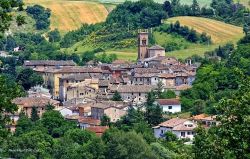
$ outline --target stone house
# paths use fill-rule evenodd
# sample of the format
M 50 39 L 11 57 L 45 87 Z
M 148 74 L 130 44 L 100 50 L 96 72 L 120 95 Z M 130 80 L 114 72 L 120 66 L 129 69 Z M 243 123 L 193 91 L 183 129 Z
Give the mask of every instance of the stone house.
M 37 107 L 37 111 L 39 116 L 41 117 L 44 112 L 46 111 L 46 107 L 48 104 L 52 104 L 55 108 L 58 108 L 59 106 L 59 101 L 53 100 L 48 98 L 40 97 L 22 97 L 20 98 L 15 98 L 12 102 L 18 106 L 18 111 L 16 112 L 20 113 L 22 111 L 29 117 L 31 117 L 32 107 Z
M 101 101 L 103 102 L 94 103 L 91 107 L 91 116 L 92 118 L 101 120 L 101 119 L 105 113 L 111 120 L 111 122 L 115 122 L 117 121 L 123 116 L 127 114 L 128 106 L 127 104 L 123 102 L 111 101 Z
M 72 85 L 68 87 L 67 88 L 66 92 L 65 101 L 70 100 L 74 98 L 88 98 L 95 99 L 97 95 L 97 91 L 99 91 L 95 88 L 90 86 L 87 85 L 89 84 L 83 83 L 79 83 Z
M 155 86 L 147 85 L 120 85 L 118 86 L 114 86 L 110 88 L 111 95 L 110 98 L 112 97 L 114 92 L 117 91 L 121 96 L 123 100 L 123 101 L 128 102 L 139 103 L 137 104 L 146 102 L 147 97 L 147 93 L 148 93 L 156 88 Z
M 65 67 L 54 69 L 48 69 L 43 72 L 45 72 L 45 76 L 44 81 L 46 82 L 44 82 L 47 87 L 50 88 L 51 93 L 53 98 L 55 99 L 59 99 L 60 83 L 59 81 L 61 77 L 70 75 L 85 74 L 87 73 L 90 74 L 91 78 L 92 77 L 98 76 L 97 77 L 101 76 L 102 72 L 103 71 L 99 68 L 91 68 L 76 66 L 72 67 Z

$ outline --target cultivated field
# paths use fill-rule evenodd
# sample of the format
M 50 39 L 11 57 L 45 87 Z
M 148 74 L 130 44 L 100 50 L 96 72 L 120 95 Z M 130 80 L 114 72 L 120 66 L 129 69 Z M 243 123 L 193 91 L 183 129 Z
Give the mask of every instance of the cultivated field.
M 178 20 L 179 21 L 181 25 L 185 25 L 191 28 L 193 28 L 200 33 L 204 32 L 211 36 L 213 43 L 218 44 L 222 44 L 228 42 L 233 42 L 238 41 L 242 36 L 243 38 L 243 31 L 241 27 L 239 27 L 222 22 L 206 18 L 196 17 L 188 17 L 182 16 L 184 17 L 177 17 L 169 19 L 167 22 L 174 22 Z
M 52 13 L 51 20 L 51 29 L 53 29 L 57 28 L 62 31 L 68 31 L 73 30 L 78 28 L 84 23 L 90 24 L 105 21 L 106 18 L 108 14 L 108 11 L 104 5 L 100 3 L 95 1 L 91 1 L 63 0 L 24 0 L 25 4 L 28 5 L 38 4 L 50 9 L 51 9 Z
M 234 0 L 235 2 L 239 2 L 238 1 L 242 4 L 249 8 L 250 8 L 250 0 Z
M 99 0 L 100 2 L 105 3 L 121 3 L 127 1 L 125 0 Z M 205 5 L 208 6 L 210 5 L 211 1 L 212 0 L 196 0 L 198 1 L 200 5 L 205 6 Z M 181 3 L 190 5 L 191 3 L 192 5 L 193 0 L 180 0 L 181 2 Z M 166 1 L 164 0 L 154 0 L 155 2 L 159 3 L 163 3 Z M 129 0 L 132 1 L 139 1 L 137 0 Z

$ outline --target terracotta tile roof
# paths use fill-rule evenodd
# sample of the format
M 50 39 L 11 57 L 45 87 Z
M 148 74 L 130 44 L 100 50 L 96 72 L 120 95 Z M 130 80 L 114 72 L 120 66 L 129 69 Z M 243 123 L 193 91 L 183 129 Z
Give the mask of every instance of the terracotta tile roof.
M 120 85 L 118 86 L 113 86 L 110 88 L 111 92 L 119 91 L 117 92 L 121 93 L 147 93 L 156 88 L 156 86 L 146 85 Z
M 139 74 L 137 73 L 133 76 L 136 78 L 145 78 L 158 77 L 158 73 L 149 73 Z
M 188 122 L 183 123 L 178 125 L 173 128 L 173 131 L 190 131 L 194 130 L 197 126 L 195 123 L 187 121 Z
M 79 66 L 66 66 L 68 67 L 54 68 L 50 68 L 46 70 L 45 71 L 45 72 L 52 73 L 102 73 L 102 70 L 99 68 L 91 68 Z
M 101 121 L 97 119 L 90 118 L 86 117 L 80 117 L 78 120 L 79 123 L 93 125 L 97 126 L 101 124 Z
M 76 63 L 72 60 L 67 61 L 63 61 L 47 60 L 30 60 L 28 61 L 24 61 L 24 66 L 76 66 Z
M 104 87 L 108 87 L 110 83 L 110 81 L 108 80 L 99 80 L 99 86 Z
M 176 78 L 176 75 L 172 74 L 165 73 L 161 74 L 158 76 L 161 78 L 169 79 Z
M 201 120 L 207 117 L 209 115 L 205 114 L 201 114 L 197 115 L 194 116 L 190 118 L 192 119 L 195 120 Z
M 69 75 L 61 77 L 60 78 L 60 79 L 65 80 L 76 80 L 80 81 L 81 80 L 90 79 L 91 78 L 90 74 L 86 73 L 82 74 L 79 74 Z
M 20 105 L 24 107 L 34 107 L 32 106 L 40 107 L 44 107 L 48 104 L 50 103 L 51 104 L 56 105 L 60 103 L 60 102 L 55 100 L 43 97 L 22 97 L 20 98 L 15 98 L 12 102 L 16 104 L 16 105 Z
M 185 122 L 186 121 L 188 120 L 186 119 L 173 118 L 171 119 L 159 124 L 159 126 L 168 127 L 172 128 L 176 126 Z
M 180 99 L 174 99 L 176 98 L 172 99 L 158 99 L 157 102 L 161 105 L 180 105 L 181 104 L 179 100 Z
M 109 129 L 109 127 L 105 126 L 89 126 L 91 127 L 87 127 L 86 130 L 88 130 L 92 132 L 96 133 L 96 135 L 101 136 L 105 131 Z
M 161 73 L 159 72 L 161 71 L 156 68 L 136 68 L 135 67 L 134 72 L 139 74 L 150 73 Z

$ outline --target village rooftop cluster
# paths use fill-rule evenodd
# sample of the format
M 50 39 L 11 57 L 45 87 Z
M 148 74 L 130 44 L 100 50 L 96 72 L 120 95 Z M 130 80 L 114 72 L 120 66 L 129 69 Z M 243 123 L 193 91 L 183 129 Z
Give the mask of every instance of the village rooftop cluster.
M 130 107 L 141 108 L 147 99 L 147 93 L 156 90 L 159 82 L 163 85 L 162 91 L 167 90 L 173 90 L 178 98 L 170 99 L 157 99 L 156 103 L 160 105 L 165 113 L 177 113 L 181 112 L 181 104 L 178 97 L 181 91 L 191 88 L 195 77 L 198 66 L 190 60 L 183 64 L 175 58 L 165 56 L 165 49 L 158 45 L 150 47 L 148 43 L 149 34 L 147 30 L 140 30 L 138 36 L 138 60 L 134 63 L 122 60 L 117 60 L 110 64 L 88 62 L 86 66 L 78 66 L 72 61 L 35 60 L 27 61 L 24 62 L 24 67 L 32 69 L 43 77 L 44 82 L 43 86 L 38 86 L 31 88 L 28 92 L 28 96 L 14 99 L 13 101 L 18 107 L 18 111 L 11 115 L 12 122 L 9 126 L 10 130 L 15 132 L 15 124 L 19 117 L 19 113 L 23 110 L 29 118 L 31 115 L 32 107 L 37 107 L 38 115 L 42 116 L 46 109 L 46 105 L 50 104 L 64 116 L 65 120 L 70 120 L 75 121 L 79 128 L 83 129 L 87 129 L 94 132 L 99 135 L 109 128 L 106 126 L 100 126 L 100 119 L 106 114 L 111 120 L 111 122 L 115 122 L 125 115 Z M 203 115 L 193 117 L 189 119 L 174 118 L 164 122 L 153 128 L 155 137 L 159 138 L 164 137 L 165 131 L 171 131 L 179 138 L 188 138 L 192 140 L 195 134 L 194 130 L 197 126 L 198 121 L 202 123 L 206 126 L 216 125 L 215 117 L 211 117 Z M 115 93 L 119 93 L 122 97 L 122 101 L 112 101 L 112 98 Z

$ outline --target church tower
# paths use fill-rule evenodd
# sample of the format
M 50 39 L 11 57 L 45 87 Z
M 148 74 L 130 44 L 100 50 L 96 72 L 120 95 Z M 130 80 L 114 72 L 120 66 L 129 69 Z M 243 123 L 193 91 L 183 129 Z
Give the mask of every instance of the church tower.
M 138 33 L 138 60 L 143 60 L 143 59 L 148 57 L 148 30 L 146 29 L 147 30 L 142 30 L 140 29 Z

